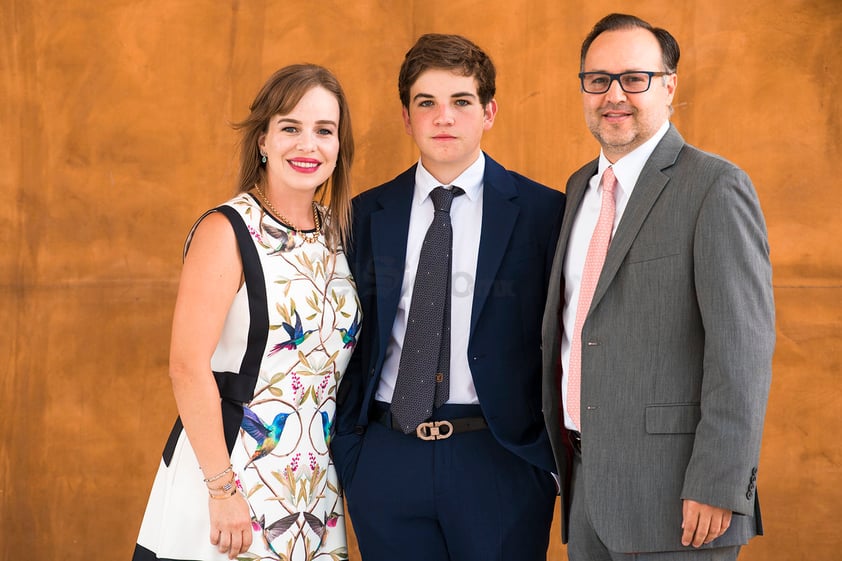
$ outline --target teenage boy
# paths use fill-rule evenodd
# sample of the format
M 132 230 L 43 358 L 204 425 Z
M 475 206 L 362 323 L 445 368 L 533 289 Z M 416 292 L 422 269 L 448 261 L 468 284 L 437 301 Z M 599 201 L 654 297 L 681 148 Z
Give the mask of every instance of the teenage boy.
M 481 151 L 481 137 L 495 124 L 495 68 L 487 55 L 471 41 L 456 35 L 427 34 L 407 52 L 398 80 L 404 126 L 420 150 L 420 160 L 397 178 L 358 196 L 353 203 L 353 241 L 348 254 L 365 317 L 355 355 L 340 385 L 338 428 L 332 447 L 363 558 L 367 561 L 436 561 L 545 560 L 557 487 L 552 475 L 554 464 L 541 409 L 541 323 L 552 259 L 564 203 L 564 195 L 505 169 Z

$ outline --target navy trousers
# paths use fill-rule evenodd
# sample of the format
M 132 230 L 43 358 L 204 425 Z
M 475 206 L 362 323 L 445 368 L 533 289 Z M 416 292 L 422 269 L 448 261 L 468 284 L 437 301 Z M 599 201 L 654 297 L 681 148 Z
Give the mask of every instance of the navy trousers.
M 556 495 L 556 486 L 551 474 L 531 465 L 502 447 L 488 429 L 455 434 L 444 440 L 425 441 L 372 421 L 364 436 L 355 470 L 345 489 L 351 519 L 364 561 L 545 561 Z M 479 406 L 446 405 L 436 411 L 435 419 L 479 416 Z

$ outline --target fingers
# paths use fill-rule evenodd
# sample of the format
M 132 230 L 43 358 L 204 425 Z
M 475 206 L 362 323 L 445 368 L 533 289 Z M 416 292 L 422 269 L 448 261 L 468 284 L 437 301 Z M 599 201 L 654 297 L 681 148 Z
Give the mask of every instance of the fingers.
M 712 515 L 710 527 L 708 531 L 708 535 L 704 542 L 706 545 L 722 535 L 729 529 L 732 515 L 731 511 L 726 510 L 719 513 Z
M 688 546 L 692 543 L 698 523 L 699 513 L 693 507 L 694 501 L 685 500 L 683 504 L 683 520 L 682 525 L 683 531 L 681 541 L 682 545 Z
M 252 544 L 253 540 L 253 534 L 250 528 L 242 533 L 243 537 L 241 553 L 248 551 Z
M 705 544 L 709 543 L 723 535 L 727 531 L 730 526 L 731 518 L 732 514 L 729 510 L 712 507 L 710 507 L 713 511 L 710 516 L 710 521 L 707 536 L 704 540 Z
M 236 533 L 229 534 L 231 538 L 230 547 L 228 551 L 228 555 L 229 559 L 235 559 L 242 551 L 242 532 L 234 532 Z
M 683 530 L 681 542 L 685 546 L 700 547 L 704 544 L 708 544 L 725 533 L 730 526 L 732 515 L 731 511 L 709 505 L 702 504 L 691 500 L 685 500 L 683 504 L 683 519 L 682 526 Z
M 241 554 L 247 552 L 252 543 L 252 535 L 251 531 L 247 531 L 239 532 L 217 531 L 216 534 L 211 536 L 211 544 L 217 547 L 218 551 L 224 554 L 228 554 L 229 559 L 234 559 Z
M 692 546 L 697 548 L 704 544 L 709 531 L 711 520 L 709 516 L 700 513 L 698 517 L 695 532 L 692 538 Z
M 217 500 L 212 497 L 208 499 L 209 504 L 211 524 L 210 541 L 211 545 L 215 546 L 220 553 L 225 554 L 231 559 L 235 559 L 238 555 L 247 552 L 253 541 L 251 521 L 248 504 L 240 494 L 236 494 L 228 498 Z
M 231 541 L 231 533 L 226 531 L 220 533 L 220 538 L 218 544 L 218 550 L 222 553 L 227 553 L 230 551 Z
M 229 559 L 235 559 L 239 554 L 246 553 L 251 546 L 253 537 L 252 535 L 251 528 L 250 528 L 239 533 L 232 533 L 232 539 L 231 548 L 229 552 Z
M 726 510 L 725 515 L 723 519 L 722 534 L 724 534 L 730 527 L 730 526 L 732 519 L 732 511 Z

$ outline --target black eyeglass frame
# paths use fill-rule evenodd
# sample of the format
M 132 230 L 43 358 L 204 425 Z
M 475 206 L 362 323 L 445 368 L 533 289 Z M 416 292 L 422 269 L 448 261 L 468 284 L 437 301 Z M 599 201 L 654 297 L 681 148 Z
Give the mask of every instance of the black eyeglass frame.
M 673 72 L 634 71 L 628 71 L 616 74 L 605 72 L 580 72 L 578 75 L 582 90 L 586 93 L 598 95 L 607 93 L 610 89 L 613 82 L 617 81 L 623 92 L 631 94 L 644 93 L 650 89 L 653 77 L 667 76 L 675 73 Z M 621 79 L 624 75 L 641 74 L 647 75 L 649 79 L 645 89 L 638 91 L 630 91 L 626 90 Z M 603 91 L 589 91 L 585 86 L 584 78 L 593 75 L 609 76 L 609 81 L 606 87 Z

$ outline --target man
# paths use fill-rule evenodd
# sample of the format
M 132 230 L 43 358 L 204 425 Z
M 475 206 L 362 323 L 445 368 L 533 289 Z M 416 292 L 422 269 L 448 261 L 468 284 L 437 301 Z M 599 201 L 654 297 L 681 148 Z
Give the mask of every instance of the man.
M 567 184 L 568 202 L 555 257 L 543 327 L 544 375 L 544 409 L 562 484 L 563 536 L 570 560 L 690 560 L 736 559 L 740 546 L 762 530 L 755 486 L 763 419 L 769 390 L 774 339 L 774 307 L 766 229 L 755 191 L 747 175 L 730 163 L 689 146 L 669 122 L 677 82 L 678 44 L 669 33 L 630 15 L 611 14 L 597 23 L 582 45 L 580 78 L 586 122 L 601 146 L 600 156 L 572 175 Z
M 556 486 L 551 474 L 555 466 L 541 411 L 541 320 L 564 195 L 505 169 L 480 150 L 482 134 L 492 128 L 497 110 L 494 67 L 487 54 L 462 36 L 426 34 L 407 53 L 398 80 L 405 129 L 420 149 L 420 162 L 389 182 L 358 196 L 353 203 L 353 245 L 348 249 L 365 319 L 354 357 L 339 387 L 337 433 L 331 446 L 345 491 L 355 532 L 365 561 L 477 561 L 546 559 Z M 430 388 L 425 405 L 416 411 L 410 389 Z M 427 229 L 452 227 L 452 242 L 436 247 L 450 232 L 438 234 L 425 241 Z M 428 313 L 436 313 L 437 328 L 416 336 Z M 448 281 L 435 295 L 421 297 L 436 279 Z M 430 255 L 453 260 L 438 273 Z M 427 368 L 412 369 L 423 361 Z

